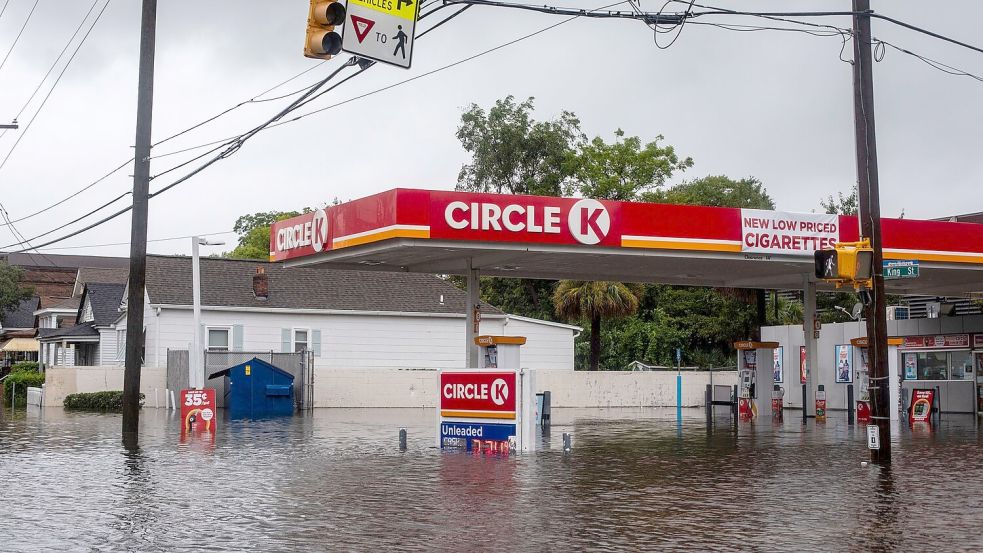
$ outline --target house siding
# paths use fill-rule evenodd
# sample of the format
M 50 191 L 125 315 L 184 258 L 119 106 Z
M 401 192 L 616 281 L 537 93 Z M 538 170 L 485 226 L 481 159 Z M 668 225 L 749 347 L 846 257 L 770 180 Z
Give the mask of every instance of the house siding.
M 322 314 L 229 311 L 209 310 L 202 311 L 201 319 L 203 326 L 233 327 L 241 324 L 243 351 L 283 351 L 283 330 L 301 328 L 319 331 L 321 354 L 314 363 L 320 368 L 460 368 L 464 366 L 465 317 L 343 314 Z M 484 334 L 507 334 L 528 336 L 529 340 L 522 350 L 523 366 L 530 368 L 555 369 L 573 369 L 573 330 L 512 319 L 506 332 L 504 318 L 486 318 L 481 321 L 480 332 Z M 190 309 L 162 308 L 159 316 L 150 309 L 146 317 L 148 363 L 155 358 L 157 366 L 164 366 L 168 349 L 187 350 L 192 339 L 193 315 Z

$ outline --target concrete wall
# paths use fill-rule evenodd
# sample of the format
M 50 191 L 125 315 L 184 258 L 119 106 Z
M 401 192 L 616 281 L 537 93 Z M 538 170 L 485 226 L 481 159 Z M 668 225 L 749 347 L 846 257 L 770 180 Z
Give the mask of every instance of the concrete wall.
M 118 390 L 123 390 L 123 366 L 68 367 L 56 366 L 46 369 L 43 402 L 45 406 L 62 406 L 65 397 L 70 394 Z M 166 383 L 166 369 L 143 367 L 141 375 L 141 392 L 145 394 L 145 407 L 155 407 L 155 390 L 157 388 L 160 406 L 164 406 L 164 391 Z
M 207 309 L 202 312 L 203 326 L 228 327 L 242 325 L 243 351 L 283 351 L 281 336 L 283 329 L 305 329 L 320 331 L 321 341 L 320 354 L 314 362 L 319 368 L 342 369 L 369 368 L 463 368 L 464 362 L 465 316 L 425 316 L 382 314 L 309 313 L 284 311 L 272 312 L 255 312 Z M 480 332 L 484 334 L 505 334 L 526 336 L 528 340 L 522 351 L 523 364 L 531 368 L 572 370 L 574 366 L 573 342 L 576 331 L 568 327 L 505 317 L 494 318 L 485 316 L 481 322 Z M 166 366 L 167 349 L 187 350 L 192 339 L 193 315 L 190 309 L 162 308 L 159 314 L 153 308 L 146 313 L 147 364 Z
M 628 407 L 649 406 L 664 407 L 676 405 L 676 372 L 640 372 L 539 370 L 536 376 L 538 392 L 549 390 L 552 394 L 552 406 L 557 407 Z M 438 401 L 437 372 L 424 370 L 359 369 L 317 370 L 315 378 L 314 402 L 316 407 L 436 407 Z M 705 386 L 711 381 L 708 372 L 683 372 L 683 406 L 703 406 Z M 713 373 L 713 384 L 732 386 L 737 383 L 736 371 Z

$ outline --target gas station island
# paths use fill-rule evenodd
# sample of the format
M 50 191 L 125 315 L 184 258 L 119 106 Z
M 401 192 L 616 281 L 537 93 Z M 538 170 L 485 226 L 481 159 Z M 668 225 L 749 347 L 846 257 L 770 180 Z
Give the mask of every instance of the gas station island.
M 270 258 L 291 267 L 315 265 L 343 269 L 464 275 L 467 279 L 466 368 L 482 368 L 477 341 L 479 276 L 638 282 L 696 286 L 803 290 L 806 332 L 800 327 L 764 328 L 757 355 L 746 388 L 758 414 L 770 409 L 774 382 L 785 389 L 784 405 L 805 406 L 808 414 L 815 414 L 815 393 L 822 383 L 830 408 L 852 410 L 867 397 L 863 348 L 851 339 L 864 338 L 864 326 L 854 322 L 817 328 L 816 292 L 834 287 L 815 278 L 814 251 L 859 239 L 857 217 L 850 216 L 567 198 L 404 189 L 394 189 L 278 222 L 271 229 Z M 923 383 L 939 389 L 943 411 L 975 411 L 983 365 L 983 317 L 949 317 L 895 322 L 892 335 L 893 398 L 900 398 L 901 380 L 906 391 Z M 918 277 L 885 281 L 888 294 L 983 297 L 983 224 L 883 218 L 883 259 L 918 268 Z M 746 368 L 751 357 L 738 361 Z

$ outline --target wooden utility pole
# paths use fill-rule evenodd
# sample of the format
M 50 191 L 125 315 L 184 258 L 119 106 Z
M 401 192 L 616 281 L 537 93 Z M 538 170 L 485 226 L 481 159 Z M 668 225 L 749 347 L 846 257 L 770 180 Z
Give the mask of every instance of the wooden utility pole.
M 150 176 L 150 160 L 155 46 L 156 0 L 143 0 L 142 6 L 137 116 L 135 146 L 134 176 L 127 305 L 125 363 L 122 409 L 122 433 L 124 445 L 134 449 L 137 444 L 140 409 L 140 385 L 144 345 L 144 311 L 148 210 L 148 196 Z
M 873 252 L 871 303 L 866 306 L 866 317 L 870 374 L 870 389 L 873 421 L 879 429 L 880 449 L 871 450 L 871 459 L 874 463 L 889 464 L 891 459 L 891 439 L 890 410 L 897 407 L 890 405 L 887 342 L 886 301 L 882 271 L 883 256 L 880 219 L 879 194 L 873 95 L 870 17 L 870 0 L 853 0 L 853 42 L 854 46 L 853 79 L 857 171 L 858 177 L 859 214 L 861 235 L 870 239 Z

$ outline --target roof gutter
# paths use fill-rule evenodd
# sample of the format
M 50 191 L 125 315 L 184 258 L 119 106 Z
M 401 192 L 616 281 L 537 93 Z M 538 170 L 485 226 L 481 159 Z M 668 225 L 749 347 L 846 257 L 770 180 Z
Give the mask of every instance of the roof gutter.
M 399 316 L 429 318 L 466 318 L 465 313 L 441 313 L 419 312 L 385 311 L 355 310 L 321 309 L 253 307 L 225 306 L 201 306 L 201 311 L 225 312 L 223 311 L 238 312 L 292 314 L 331 315 Z M 192 310 L 193 306 L 187 305 L 165 304 L 149 304 L 152 309 Z M 499 313 L 482 313 L 482 318 L 495 319 L 505 319 L 507 315 Z

